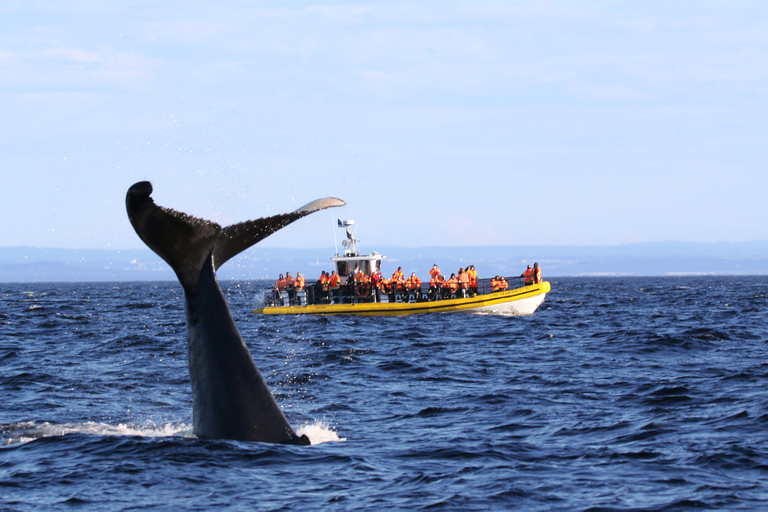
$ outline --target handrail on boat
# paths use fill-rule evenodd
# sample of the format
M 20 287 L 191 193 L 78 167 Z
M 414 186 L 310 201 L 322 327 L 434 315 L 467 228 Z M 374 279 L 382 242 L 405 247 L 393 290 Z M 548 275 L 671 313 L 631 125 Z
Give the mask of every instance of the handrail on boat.
M 352 286 L 343 286 L 335 290 L 322 290 L 318 280 L 308 281 L 302 291 L 290 290 L 279 292 L 273 288 L 264 291 L 264 307 L 287 306 L 296 306 L 385 302 L 391 303 L 402 302 L 429 302 L 491 294 L 495 292 L 491 288 L 492 278 L 482 278 L 477 280 L 477 288 L 452 292 L 441 289 L 432 291 L 427 283 L 422 283 L 418 290 L 410 290 L 383 292 L 371 286 L 367 287 L 367 293 L 359 293 L 359 289 Z M 519 288 L 529 285 L 522 276 L 504 277 L 509 284 L 517 280 Z

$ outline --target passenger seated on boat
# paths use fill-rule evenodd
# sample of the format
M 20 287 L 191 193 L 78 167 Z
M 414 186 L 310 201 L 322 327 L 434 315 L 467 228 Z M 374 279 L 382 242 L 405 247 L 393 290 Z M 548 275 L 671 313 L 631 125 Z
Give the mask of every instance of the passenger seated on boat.
M 456 293 L 459 288 L 459 283 L 456 275 L 452 273 L 450 278 L 443 280 L 441 284 L 441 294 L 443 299 L 451 298 L 451 295 Z
M 428 295 L 429 300 L 434 300 L 440 298 L 440 291 L 441 281 L 442 275 L 438 274 L 434 274 L 430 280 L 430 285 Z
M 415 274 L 413 271 L 410 277 L 406 281 L 405 286 L 407 291 L 415 293 L 416 296 L 420 297 L 421 293 L 420 294 L 421 286 L 421 280 Z
M 371 289 L 370 284 L 368 278 L 362 271 L 358 270 L 355 274 L 354 279 L 354 284 L 355 302 L 365 302 L 369 300 Z
M 509 286 L 509 285 L 504 276 L 500 276 L 501 291 L 503 291 L 508 290 Z
M 390 293 L 392 301 L 395 301 L 398 295 L 402 295 L 405 289 L 405 281 L 403 273 L 400 267 L 398 267 L 398 270 L 394 272 L 392 277 L 390 280 Z
M 493 292 L 497 292 L 502 290 L 502 284 L 499 276 L 497 274 L 491 281 L 491 291 Z
M 442 277 L 441 271 L 437 265 L 436 263 L 435 263 L 432 268 L 429 272 L 431 278 L 433 279 L 437 276 Z

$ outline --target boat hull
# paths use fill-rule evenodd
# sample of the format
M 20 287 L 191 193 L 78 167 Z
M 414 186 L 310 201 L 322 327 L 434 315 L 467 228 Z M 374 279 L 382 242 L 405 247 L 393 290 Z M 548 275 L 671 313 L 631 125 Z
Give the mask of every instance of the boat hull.
M 302 306 L 272 306 L 255 310 L 254 313 L 269 315 L 342 315 L 346 314 L 370 316 L 399 316 L 415 314 L 447 312 L 457 312 L 519 316 L 533 314 L 550 290 L 550 282 L 540 283 L 510 290 L 475 296 L 475 297 L 422 302 L 329 304 Z

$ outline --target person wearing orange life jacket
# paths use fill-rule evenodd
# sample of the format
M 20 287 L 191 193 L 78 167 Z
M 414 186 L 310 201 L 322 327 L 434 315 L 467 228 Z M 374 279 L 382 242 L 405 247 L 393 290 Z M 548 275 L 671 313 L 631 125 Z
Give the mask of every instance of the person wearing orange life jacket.
M 280 274 L 278 279 L 275 284 L 273 290 L 273 297 L 277 300 L 281 299 L 281 293 L 285 289 L 285 285 L 284 278 L 282 274 Z
M 537 261 L 536 263 L 535 261 L 534 266 L 532 273 L 532 279 L 533 283 L 540 283 L 542 282 L 541 273 L 541 268 L 539 267 Z
M 389 295 L 391 290 L 391 284 L 389 279 L 383 277 L 380 281 L 380 289 L 383 294 L 385 294 Z
M 434 300 L 435 298 L 439 298 L 439 293 L 441 282 L 441 274 L 435 274 L 431 276 L 429 290 L 428 292 L 429 300 Z
M 451 293 L 456 293 L 459 289 L 459 281 L 456 275 L 452 273 L 450 278 L 448 280 L 448 288 Z
M 450 295 L 451 279 L 449 278 L 445 278 L 440 281 L 441 294 L 442 298 L 448 298 Z
M 334 269 L 331 274 L 327 279 L 327 284 L 329 291 L 328 295 L 330 300 L 332 297 L 332 302 L 335 302 L 339 300 L 339 293 L 341 282 L 341 278 L 337 275 Z
M 413 271 L 410 277 L 406 281 L 406 290 L 413 292 L 420 292 L 421 288 L 421 280 L 415 274 Z
M 402 293 L 405 288 L 405 283 L 404 274 L 399 266 L 398 269 L 394 272 L 390 281 L 390 289 L 392 294 Z
M 436 263 L 435 263 L 432 268 L 429 272 L 429 275 L 433 278 L 436 276 L 442 276 L 441 271 L 437 265 Z
M 288 271 L 286 275 L 284 282 L 286 291 L 288 292 L 289 300 L 292 300 L 295 296 L 295 283 L 293 278 Z
M 305 283 L 303 276 L 299 271 L 296 278 L 293 281 L 293 286 L 289 290 L 289 297 L 293 299 L 297 296 L 297 292 L 302 291 L 304 287 Z
M 501 284 L 499 278 L 497 274 L 491 281 L 491 290 L 492 292 L 496 292 L 501 290 Z
M 380 271 L 376 270 L 371 276 L 370 280 L 375 299 L 376 302 L 380 302 L 381 285 L 382 277 L 383 277 Z
M 476 295 L 478 292 L 478 287 L 477 272 L 475 269 L 474 265 L 470 265 L 467 271 L 469 278 L 470 282 L 469 284 L 471 293 Z
M 501 291 L 503 291 L 508 290 L 509 286 L 508 283 L 504 277 L 505 276 L 501 276 L 500 279 Z
M 368 277 L 361 271 L 359 271 L 358 276 L 356 280 L 357 285 L 356 288 L 356 292 L 360 299 L 367 300 L 370 296 L 371 292 L 371 288 Z
M 460 268 L 459 273 L 457 278 L 459 283 L 459 286 L 463 293 L 467 293 L 469 289 L 470 284 L 469 275 L 464 269 Z
M 533 277 L 533 273 L 532 269 L 530 265 L 528 265 L 526 270 L 519 276 L 524 279 L 524 285 L 528 286 L 528 285 L 532 284 Z
M 321 275 L 316 284 L 316 288 L 319 292 L 318 295 L 322 301 L 329 300 L 330 296 L 329 287 L 329 277 L 326 273 L 326 271 L 322 271 Z

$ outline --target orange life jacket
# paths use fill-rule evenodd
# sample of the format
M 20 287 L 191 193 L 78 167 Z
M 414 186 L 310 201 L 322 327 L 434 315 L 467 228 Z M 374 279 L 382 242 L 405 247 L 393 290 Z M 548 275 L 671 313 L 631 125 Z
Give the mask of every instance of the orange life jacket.
M 523 274 L 524 279 L 527 283 L 528 282 L 532 281 L 532 269 L 528 268 L 527 268 Z

